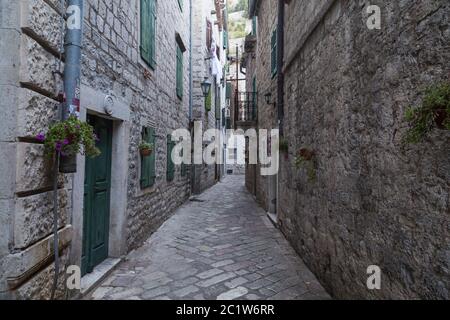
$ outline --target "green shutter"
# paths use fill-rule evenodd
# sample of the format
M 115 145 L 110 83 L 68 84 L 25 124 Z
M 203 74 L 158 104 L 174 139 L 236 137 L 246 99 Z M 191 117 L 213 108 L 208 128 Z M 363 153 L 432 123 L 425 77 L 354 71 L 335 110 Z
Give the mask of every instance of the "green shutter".
M 275 29 L 272 34 L 271 41 L 271 69 L 272 77 L 274 77 L 276 75 L 277 71 L 277 29 Z
M 182 177 L 186 176 L 187 172 L 187 164 L 184 163 L 184 161 L 181 165 L 181 175 Z M 184 156 L 184 148 L 181 152 L 181 156 Z
M 167 135 L 167 181 L 171 181 L 174 179 L 175 167 L 172 157 L 172 152 L 175 145 L 175 144 L 171 139 L 172 136 L 170 135 L 171 134 Z
M 225 51 L 228 47 L 228 33 L 225 29 L 223 32 L 223 49 L 225 49 Z
M 155 170 L 156 159 L 155 128 L 143 128 L 142 135 L 142 140 L 149 143 L 153 144 L 153 151 L 151 155 L 146 157 L 141 157 L 141 188 L 147 188 L 153 186 L 155 182 L 156 177 Z
M 140 13 L 140 20 L 141 36 L 140 43 L 141 41 L 140 49 L 142 58 L 150 67 L 155 68 L 156 64 L 155 57 L 155 48 L 156 26 L 156 11 L 155 0 L 141 0 Z
M 256 77 L 257 76 L 253 77 L 252 90 L 252 110 L 253 120 L 256 120 L 257 110 L 257 88 Z
M 205 100 L 205 108 L 206 112 L 207 112 L 211 111 L 212 101 L 212 95 L 211 90 L 210 90 L 208 95 Z
M 256 36 L 257 34 L 257 20 L 256 16 L 253 16 L 252 21 L 252 35 Z
M 178 98 L 182 99 L 183 97 L 183 53 L 179 45 L 177 43 L 177 50 L 176 57 L 177 61 L 176 68 L 176 91 Z

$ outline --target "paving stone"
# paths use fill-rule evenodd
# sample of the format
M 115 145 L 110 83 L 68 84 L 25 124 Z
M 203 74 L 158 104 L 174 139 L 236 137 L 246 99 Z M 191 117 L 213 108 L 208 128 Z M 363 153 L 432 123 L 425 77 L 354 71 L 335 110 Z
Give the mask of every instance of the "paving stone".
M 217 297 L 217 300 L 231 300 L 236 299 L 243 296 L 248 293 L 248 290 L 246 288 L 242 287 L 238 287 L 234 289 L 233 289 L 222 294 Z
M 206 279 L 219 274 L 224 272 L 222 270 L 215 268 L 201 273 L 196 275 L 198 276 L 197 277 L 201 279 Z
M 188 295 L 199 291 L 199 288 L 193 285 L 190 285 L 190 286 L 174 291 L 173 294 L 178 297 L 182 298 Z
M 219 275 L 208 279 L 197 283 L 197 285 L 202 287 L 206 287 L 222 282 L 231 278 L 235 277 L 235 274 L 233 273 L 224 273 L 226 274 L 221 274 Z
M 94 299 L 171 299 L 242 299 L 257 300 L 270 298 L 289 299 L 330 299 L 328 295 L 277 229 L 265 222 L 265 214 L 245 191 L 241 178 L 230 176 L 226 180 L 207 190 L 202 196 L 205 202 L 191 202 L 181 207 L 160 229 L 153 233 L 145 244 L 128 255 L 125 261 L 100 286 L 89 298 Z
M 212 263 L 212 267 L 217 268 L 229 265 L 234 263 L 234 260 L 229 259 L 227 260 L 223 260 L 213 264 Z
M 231 289 L 234 288 L 235 288 L 248 282 L 248 280 L 242 277 L 238 277 L 240 278 L 236 278 L 230 281 L 225 283 L 224 285 Z

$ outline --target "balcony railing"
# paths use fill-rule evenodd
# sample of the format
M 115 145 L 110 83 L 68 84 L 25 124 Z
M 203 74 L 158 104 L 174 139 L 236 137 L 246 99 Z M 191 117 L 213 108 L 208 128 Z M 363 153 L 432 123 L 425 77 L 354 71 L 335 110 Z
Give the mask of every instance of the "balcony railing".
M 236 119 L 238 122 L 242 122 L 257 121 L 257 96 L 256 92 L 238 92 L 236 98 L 236 115 L 237 115 Z

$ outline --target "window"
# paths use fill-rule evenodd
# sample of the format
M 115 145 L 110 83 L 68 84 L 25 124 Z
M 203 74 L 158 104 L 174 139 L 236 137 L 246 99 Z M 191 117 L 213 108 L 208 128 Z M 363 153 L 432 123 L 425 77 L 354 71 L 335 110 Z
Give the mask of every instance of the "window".
M 212 104 L 212 90 L 210 90 L 207 97 L 205 99 L 205 108 L 206 112 L 212 111 L 211 110 Z
M 176 61 L 177 59 L 176 68 L 176 89 L 177 97 L 181 99 L 183 98 L 183 51 L 179 44 L 177 44 Z
M 253 120 L 256 120 L 257 112 L 257 87 L 256 76 L 253 77 L 252 86 L 252 112 Z
M 187 175 L 187 164 L 185 164 L 184 161 L 181 165 L 181 176 L 184 177 Z M 181 155 L 183 158 L 184 154 L 184 148 L 181 152 Z
M 172 157 L 172 152 L 174 148 L 175 144 L 176 143 L 172 141 L 172 137 L 169 133 L 169 135 L 167 135 L 167 181 L 173 181 L 175 172 L 175 166 Z
M 277 73 L 277 30 L 276 27 L 272 34 L 271 41 L 271 72 L 273 78 Z
M 178 0 L 179 7 L 182 12 L 183 10 L 183 0 Z
M 253 16 L 252 21 L 252 35 L 255 36 L 257 35 L 257 17 L 255 16 Z
M 153 70 L 156 66 L 155 53 L 156 23 L 156 0 L 141 0 L 140 5 L 140 47 L 141 57 Z
M 228 47 L 228 32 L 229 31 L 225 30 L 223 32 L 223 48 L 225 51 Z
M 149 188 L 155 184 L 156 175 L 155 170 L 156 158 L 155 129 L 151 128 L 144 127 L 142 131 L 142 141 L 149 142 L 147 143 L 153 144 L 153 151 L 151 155 L 145 157 L 141 156 L 141 176 L 140 183 L 142 189 Z
M 211 50 L 212 40 L 212 23 L 207 18 L 206 23 L 206 46 L 209 52 Z

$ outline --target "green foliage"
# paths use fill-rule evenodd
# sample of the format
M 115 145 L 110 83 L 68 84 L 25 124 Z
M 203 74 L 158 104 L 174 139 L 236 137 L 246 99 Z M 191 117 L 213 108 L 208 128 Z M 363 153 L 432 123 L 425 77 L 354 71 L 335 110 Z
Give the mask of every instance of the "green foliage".
M 289 144 L 287 140 L 288 139 L 282 138 L 281 137 L 279 144 L 279 148 L 280 152 L 284 152 L 287 153 L 289 149 Z
M 309 182 L 314 182 L 316 178 L 316 169 L 315 152 L 306 148 L 301 148 L 297 156 L 295 158 L 295 162 L 294 162 L 297 169 L 301 169 L 302 168 L 306 169 L 308 177 Z
M 246 19 L 243 18 L 235 21 L 230 21 L 228 26 L 229 30 L 230 39 L 237 39 L 242 38 L 246 36 Z
M 101 154 L 100 150 L 96 146 L 97 137 L 92 126 L 85 122 L 80 121 L 77 117 L 71 116 L 66 120 L 56 123 L 50 126 L 47 135 L 39 134 L 36 138 L 44 143 L 45 149 L 45 154 L 51 157 L 58 153 L 62 156 L 73 156 L 80 153 L 89 157 L 95 157 Z
M 212 103 L 212 95 L 211 90 L 205 100 L 205 109 L 207 112 L 211 111 Z
M 232 13 L 234 12 L 238 12 L 243 11 L 248 12 L 248 0 L 238 0 L 236 4 L 228 10 Z
M 139 150 L 153 150 L 153 144 L 148 142 L 143 141 L 139 146 Z
M 405 113 L 405 118 L 411 126 L 404 137 L 404 142 L 414 144 L 421 142 L 435 127 L 442 129 L 450 130 L 450 83 L 443 83 L 443 84 L 432 86 L 426 89 L 424 97 L 421 106 L 417 107 L 409 107 Z

